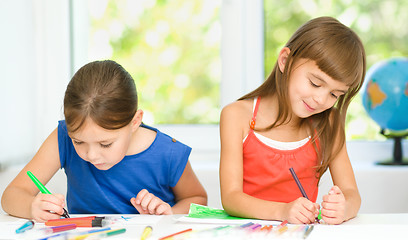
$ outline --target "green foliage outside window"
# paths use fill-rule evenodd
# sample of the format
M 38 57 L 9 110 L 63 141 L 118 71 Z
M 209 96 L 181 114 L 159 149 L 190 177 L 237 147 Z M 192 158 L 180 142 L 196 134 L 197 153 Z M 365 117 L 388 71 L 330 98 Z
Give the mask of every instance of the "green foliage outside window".
M 220 46 L 221 34 L 221 27 L 219 17 L 220 0 L 195 1 L 173 0 L 142 0 L 138 1 L 111 0 L 107 1 L 90 1 L 89 9 L 91 14 L 90 59 L 112 59 L 118 62 L 128 70 L 135 80 L 139 96 L 140 107 L 145 113 L 144 122 L 158 124 L 162 123 L 185 124 L 192 123 L 196 124 L 219 123 L 219 90 L 221 74 Z
M 392 57 L 408 56 L 408 29 L 407 25 L 408 19 L 408 2 L 404 0 L 361 0 L 357 1 L 349 0 L 288 0 L 284 1 L 274 0 L 264 0 L 265 14 L 265 76 L 268 76 L 274 65 L 279 51 L 297 28 L 310 19 L 320 16 L 331 16 L 337 18 L 344 24 L 352 28 L 360 37 L 364 43 L 367 57 L 367 70 L 374 64 L 380 61 L 388 59 Z M 346 123 L 347 139 L 361 139 L 376 140 L 385 139 L 380 133 L 380 128 L 366 113 L 361 102 L 361 95 L 358 95 L 352 102 L 349 107 Z
M 220 82 L 221 74 L 220 45 L 221 35 L 220 14 L 221 0 L 190 1 L 178 0 L 144 0 L 136 1 L 116 0 L 96 1 L 90 1 L 91 21 L 90 50 L 90 59 L 114 59 L 123 65 L 135 79 L 139 94 L 140 107 L 145 111 L 145 121 L 149 123 L 198 124 L 218 123 L 219 119 Z M 283 2 L 278 0 L 265 0 L 265 76 L 269 75 L 279 51 L 295 30 L 302 24 L 312 18 L 325 15 L 335 17 L 358 33 L 366 48 L 368 68 L 378 61 L 400 56 L 408 56 L 408 46 L 407 42 L 408 2 L 401 0 L 363 0 L 359 1 L 347 0 L 287 0 Z M 368 139 L 372 140 L 385 139 L 379 134 L 380 128 L 367 115 L 361 103 L 361 97 L 359 94 L 350 105 L 347 118 L 346 127 L 348 139 Z

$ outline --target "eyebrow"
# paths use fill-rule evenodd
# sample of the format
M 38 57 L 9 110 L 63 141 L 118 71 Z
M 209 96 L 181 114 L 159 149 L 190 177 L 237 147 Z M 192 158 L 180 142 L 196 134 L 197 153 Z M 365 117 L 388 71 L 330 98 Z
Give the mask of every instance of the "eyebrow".
M 327 85 L 327 82 L 322 78 L 318 75 L 314 73 L 310 73 L 313 77 L 317 79 Z M 347 92 L 346 90 L 337 89 L 334 91 L 338 91 L 343 93 L 344 94 L 348 93 Z
M 116 139 L 114 138 L 110 139 L 106 139 L 101 141 L 96 141 L 99 143 L 109 143 L 114 141 Z M 68 136 L 75 141 L 80 142 L 85 142 L 85 141 L 78 139 L 75 138 L 71 136 Z

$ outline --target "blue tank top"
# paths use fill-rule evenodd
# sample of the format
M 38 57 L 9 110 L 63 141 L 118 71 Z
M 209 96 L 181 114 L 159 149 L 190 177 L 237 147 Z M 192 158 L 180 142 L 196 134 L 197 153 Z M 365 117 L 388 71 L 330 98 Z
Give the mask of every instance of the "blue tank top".
M 154 128 L 144 125 L 141 126 L 157 132 L 156 138 L 150 146 L 145 150 L 137 154 L 126 156 L 118 163 L 108 170 L 99 170 L 90 163 L 79 157 L 75 150 L 71 139 L 68 135 L 65 121 L 61 120 L 58 126 L 58 137 L 59 153 L 61 165 L 65 172 L 67 177 L 67 204 L 69 212 L 73 214 L 137 214 L 138 212 L 130 202 L 131 198 L 136 196 L 140 190 L 145 189 L 152 193 L 159 198 L 173 206 L 176 202 L 174 194 L 171 188 L 176 185 L 183 172 L 188 160 L 191 151 L 190 147 L 173 139 L 167 135 Z

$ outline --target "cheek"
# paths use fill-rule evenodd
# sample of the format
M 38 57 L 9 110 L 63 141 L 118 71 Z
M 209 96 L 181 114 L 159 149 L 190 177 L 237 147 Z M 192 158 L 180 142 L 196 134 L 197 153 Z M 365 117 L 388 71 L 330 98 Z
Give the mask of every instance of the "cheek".
M 109 150 L 105 151 L 103 155 L 104 155 L 104 157 L 108 159 L 112 159 L 114 162 L 118 162 L 124 158 L 126 154 L 127 150 L 126 146 L 123 144 L 117 144 L 116 146 L 112 146 Z
M 76 152 L 79 156 L 80 157 L 85 160 L 85 149 L 84 151 L 83 147 L 76 146 L 74 143 L 74 148 Z
M 333 99 L 328 101 L 327 109 L 331 108 L 336 104 L 337 100 L 338 99 Z

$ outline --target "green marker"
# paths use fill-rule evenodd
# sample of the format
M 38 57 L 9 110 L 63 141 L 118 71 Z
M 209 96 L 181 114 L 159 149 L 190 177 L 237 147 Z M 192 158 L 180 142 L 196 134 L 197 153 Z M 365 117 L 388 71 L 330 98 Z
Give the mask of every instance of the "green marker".
M 114 235 L 121 234 L 126 232 L 126 228 L 119 228 L 121 229 L 116 229 L 110 230 L 95 234 L 96 235 L 89 235 L 89 239 L 99 239 L 112 236 Z
M 46 194 L 51 194 L 51 193 L 37 178 L 29 171 L 27 171 L 27 174 L 37 187 L 41 192 L 41 193 Z M 66 209 L 64 208 L 63 207 L 64 212 L 62 216 L 66 218 L 70 218 L 70 217 Z

